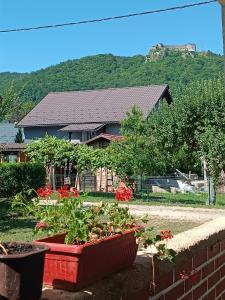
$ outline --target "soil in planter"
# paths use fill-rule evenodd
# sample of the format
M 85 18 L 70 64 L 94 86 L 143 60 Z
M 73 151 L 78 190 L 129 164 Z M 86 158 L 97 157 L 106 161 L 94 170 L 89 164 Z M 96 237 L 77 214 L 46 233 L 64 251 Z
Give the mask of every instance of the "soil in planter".
M 6 250 L 8 254 L 22 254 L 32 252 L 34 249 L 32 245 L 30 244 L 23 243 L 9 242 L 2 242 L 1 244 Z M 5 253 L 3 251 L 3 250 L 0 246 L 0 255 Z

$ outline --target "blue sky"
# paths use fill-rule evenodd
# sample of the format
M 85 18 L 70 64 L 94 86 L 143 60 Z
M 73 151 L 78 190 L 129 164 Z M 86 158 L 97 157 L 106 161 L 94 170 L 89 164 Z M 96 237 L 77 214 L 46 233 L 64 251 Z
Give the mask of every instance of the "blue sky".
M 139 54 L 146 54 L 151 46 L 160 42 L 167 44 L 180 44 L 190 42 L 196 43 L 198 50 L 208 50 L 222 54 L 222 31 L 220 6 L 216 3 L 208 5 L 170 12 L 144 16 L 110 22 L 84 25 L 56 29 L 14 33 L 0 33 L 0 72 L 10 71 L 15 72 L 30 72 L 68 60 L 96 54 L 111 53 L 115 55 L 128 56 Z M 0 0 L 0 29 L 19 27 L 25 27 L 68 22 L 104 17 L 151 10 L 198 2 L 201 0 L 107 0 L 40 0 L 36 1 L 26 0 Z

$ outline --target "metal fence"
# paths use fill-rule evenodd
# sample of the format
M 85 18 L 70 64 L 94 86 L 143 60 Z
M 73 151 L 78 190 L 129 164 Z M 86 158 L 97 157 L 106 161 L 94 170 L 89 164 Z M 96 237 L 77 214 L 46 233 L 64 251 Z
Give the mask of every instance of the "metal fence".
M 135 198 L 143 201 L 150 202 L 182 204 L 198 204 L 200 205 L 208 203 L 209 198 L 207 182 L 206 182 L 201 178 L 194 178 L 186 179 L 181 176 L 162 176 L 158 177 L 142 176 L 138 176 L 136 177 L 131 177 L 128 181 L 129 186 L 132 188 Z M 79 177 L 79 189 L 83 192 L 108 192 L 108 190 L 100 190 L 97 186 L 97 176 L 90 173 L 86 173 Z M 56 176 L 56 186 L 59 187 L 66 184 L 74 186 L 76 179 L 76 174 L 72 174 L 67 177 L 58 173 Z M 221 205 L 225 205 L 225 186 L 220 184 L 217 194 L 217 204 Z M 113 188 L 117 188 L 115 184 Z

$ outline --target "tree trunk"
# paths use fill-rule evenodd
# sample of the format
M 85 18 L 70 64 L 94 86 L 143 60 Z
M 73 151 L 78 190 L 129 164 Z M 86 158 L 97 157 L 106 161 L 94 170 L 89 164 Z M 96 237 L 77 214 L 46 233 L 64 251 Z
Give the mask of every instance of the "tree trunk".
M 217 186 L 216 186 L 214 178 L 211 176 L 209 176 L 208 179 L 208 204 L 211 205 L 215 205 L 216 203 L 216 192 Z
M 56 189 L 55 174 L 55 169 L 52 165 L 50 168 L 51 172 L 52 184 L 54 192 Z

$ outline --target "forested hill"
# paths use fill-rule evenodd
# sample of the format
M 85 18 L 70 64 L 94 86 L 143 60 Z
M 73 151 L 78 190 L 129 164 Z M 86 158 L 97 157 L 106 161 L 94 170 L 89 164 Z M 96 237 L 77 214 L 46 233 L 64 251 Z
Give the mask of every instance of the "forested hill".
M 173 53 L 163 59 L 152 62 L 145 62 L 145 56 L 122 57 L 116 56 L 110 54 L 85 57 L 80 59 L 70 60 L 35 72 L 22 74 L 18 73 L 0 73 L 0 95 L 12 82 L 16 89 L 23 87 L 23 92 L 21 98 L 27 100 L 38 101 L 45 96 L 48 92 L 92 89 L 114 87 L 134 86 L 143 85 L 168 83 L 172 89 L 180 84 L 186 84 L 191 81 L 212 78 L 216 77 L 223 72 L 223 57 L 212 53 L 198 53 L 195 58 L 183 58 L 177 53 Z

